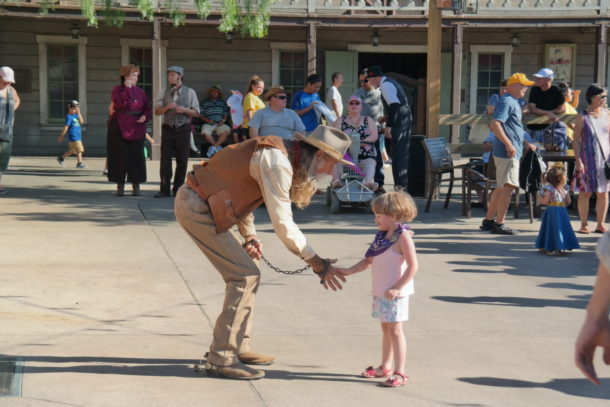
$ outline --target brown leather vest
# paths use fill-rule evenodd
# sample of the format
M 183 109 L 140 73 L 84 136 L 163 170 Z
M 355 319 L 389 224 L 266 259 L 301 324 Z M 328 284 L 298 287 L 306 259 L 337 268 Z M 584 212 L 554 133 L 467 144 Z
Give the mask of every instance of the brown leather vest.
M 288 155 L 281 137 L 273 136 L 263 136 L 228 146 L 215 154 L 211 160 L 200 165 L 195 165 L 193 171 L 187 175 L 187 183 L 190 188 L 197 192 L 200 197 L 208 202 L 212 216 L 215 222 L 217 233 L 225 232 L 244 218 L 263 203 L 262 192 L 257 181 L 251 177 L 249 168 L 252 156 L 259 148 L 278 148 L 284 155 Z

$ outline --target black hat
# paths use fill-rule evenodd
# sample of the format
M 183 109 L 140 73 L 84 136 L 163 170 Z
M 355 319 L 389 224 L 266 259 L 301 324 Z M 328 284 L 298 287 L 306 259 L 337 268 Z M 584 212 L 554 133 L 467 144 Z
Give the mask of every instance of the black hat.
M 381 67 L 377 65 L 376 65 L 368 68 L 368 71 L 366 73 L 366 77 L 368 78 L 375 77 L 379 77 L 384 75 Z
M 77 107 L 79 107 L 80 103 L 76 100 L 71 100 L 70 102 L 69 100 L 68 107 L 72 108 Z

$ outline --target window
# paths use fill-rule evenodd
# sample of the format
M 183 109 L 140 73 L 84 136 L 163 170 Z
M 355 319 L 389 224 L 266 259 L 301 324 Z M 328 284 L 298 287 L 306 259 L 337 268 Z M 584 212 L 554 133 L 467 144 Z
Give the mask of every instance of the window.
M 48 44 L 47 49 L 47 54 L 48 102 L 49 122 L 62 122 L 65 118 L 67 104 L 71 100 L 78 100 L 78 86 L 79 88 L 78 76 L 77 47 L 73 45 Z
M 477 88 L 477 98 L 476 113 L 483 114 L 490 96 L 498 93 L 499 85 L 503 78 L 503 54 L 493 53 L 480 53 L 478 57 Z
M 273 86 L 281 86 L 285 88 L 289 99 L 287 106 L 291 105 L 292 96 L 304 87 L 307 74 L 307 68 L 306 45 L 303 43 L 279 42 L 273 42 L 270 44 L 272 51 L 272 79 L 271 86 L 266 82 L 266 88 Z
M 140 71 L 138 86 L 142 88 L 147 96 L 148 100 L 153 101 L 152 68 L 152 48 L 141 48 L 131 47 L 129 50 L 129 63 L 130 63 L 139 67 Z
M 470 87 L 470 104 L 469 112 L 472 114 L 480 114 L 484 112 L 488 100 L 491 95 L 498 92 L 500 81 L 510 75 L 511 71 L 511 63 L 512 47 L 503 45 L 474 45 L 470 47 L 471 56 Z
M 82 115 L 87 121 L 87 108 L 86 53 L 87 38 L 83 37 L 76 39 L 63 36 L 38 35 L 37 40 L 39 48 L 39 96 L 41 124 L 45 125 L 49 124 L 56 125 L 64 122 L 68 102 L 75 99 L 80 102 Z
M 290 101 L 295 93 L 304 88 L 306 76 L 306 57 L 305 52 L 293 51 L 280 51 L 280 62 L 279 66 L 280 80 L 280 84 L 285 89 Z

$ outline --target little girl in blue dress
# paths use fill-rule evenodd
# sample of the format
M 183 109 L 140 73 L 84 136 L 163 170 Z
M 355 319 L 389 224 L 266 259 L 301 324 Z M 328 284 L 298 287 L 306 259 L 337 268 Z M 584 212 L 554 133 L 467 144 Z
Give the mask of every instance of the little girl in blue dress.
M 539 233 L 537 238 L 535 247 L 541 251 L 551 255 L 565 255 L 565 251 L 580 248 L 579 244 L 570 222 L 566 206 L 571 202 L 568 192 L 565 187 L 567 179 L 562 169 L 558 168 L 551 168 L 546 174 L 545 180 L 548 184 L 540 193 L 538 200 L 538 204 L 547 206 L 543 216 Z

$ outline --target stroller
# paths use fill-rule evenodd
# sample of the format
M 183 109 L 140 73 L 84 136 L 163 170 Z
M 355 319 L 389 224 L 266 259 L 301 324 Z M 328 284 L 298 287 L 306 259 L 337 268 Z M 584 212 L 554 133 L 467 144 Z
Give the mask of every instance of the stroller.
M 330 207 L 331 214 L 339 213 L 343 205 L 352 207 L 356 206 L 365 207 L 370 211 L 370 203 L 375 195 L 374 190 L 365 185 L 364 181 L 365 175 L 365 165 L 357 160 L 360 148 L 360 136 L 356 133 L 351 135 L 352 143 L 349 148 L 349 151 L 344 158 L 354 163 L 353 165 L 343 165 L 343 169 L 341 175 L 342 186 L 334 188 L 332 185 L 327 188 L 326 195 L 326 205 Z

